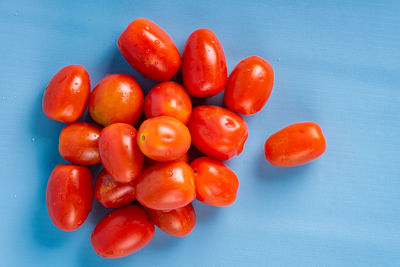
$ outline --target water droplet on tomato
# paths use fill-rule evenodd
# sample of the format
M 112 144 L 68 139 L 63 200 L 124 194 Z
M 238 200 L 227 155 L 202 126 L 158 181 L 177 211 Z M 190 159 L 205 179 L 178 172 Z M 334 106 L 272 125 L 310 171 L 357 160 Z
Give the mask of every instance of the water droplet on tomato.
M 145 26 L 145 29 L 148 30 L 149 30 L 149 26 Z

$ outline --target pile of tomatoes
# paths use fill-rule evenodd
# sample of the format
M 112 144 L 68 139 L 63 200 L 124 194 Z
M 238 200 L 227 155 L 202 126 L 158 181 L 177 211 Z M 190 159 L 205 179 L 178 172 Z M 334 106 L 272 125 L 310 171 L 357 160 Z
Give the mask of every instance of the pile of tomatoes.
M 223 161 L 228 160 L 242 152 L 248 135 L 248 128 L 245 121 L 238 113 L 245 115 L 255 114 L 263 108 L 272 91 L 274 74 L 271 65 L 265 60 L 256 56 L 249 57 L 241 61 L 228 77 L 224 51 L 215 34 L 207 29 L 197 29 L 188 38 L 181 57 L 171 37 L 156 24 L 146 19 L 135 19 L 118 38 L 118 48 L 130 65 L 145 77 L 160 82 L 145 95 L 133 75 L 111 74 L 104 77 L 92 90 L 88 73 L 81 65 L 69 65 L 58 71 L 49 82 L 43 97 L 43 110 L 47 117 L 68 124 L 61 132 L 59 138 L 59 151 L 61 156 L 73 164 L 60 164 L 54 168 L 49 179 L 46 194 L 47 207 L 50 218 L 56 227 L 65 231 L 75 230 L 83 224 L 91 210 L 93 196 L 105 207 L 112 209 L 96 226 L 91 236 L 91 242 L 96 253 L 103 257 L 114 258 L 126 256 L 142 248 L 152 239 L 156 226 L 166 233 L 180 237 L 189 234 L 195 226 L 196 218 L 195 211 L 191 203 L 195 198 L 208 205 L 227 206 L 235 201 L 239 183 L 237 176 Z M 320 128 L 315 122 L 305 122 L 291 125 L 272 135 L 265 143 L 265 157 L 271 163 L 278 166 L 294 166 L 306 163 L 320 156 L 325 150 L 325 140 Z M 191 97 L 209 97 L 221 92 L 225 87 L 224 102 L 227 108 L 217 106 L 203 105 L 192 108 Z M 92 172 L 85 166 L 101 164 L 104 168 L 93 185 Z M 188 152 L 192 145 L 205 155 L 189 161 Z M 87 108 L 95 123 L 77 122 Z M 183 85 L 169 80 L 181 69 Z M 138 126 L 143 111 L 146 119 Z

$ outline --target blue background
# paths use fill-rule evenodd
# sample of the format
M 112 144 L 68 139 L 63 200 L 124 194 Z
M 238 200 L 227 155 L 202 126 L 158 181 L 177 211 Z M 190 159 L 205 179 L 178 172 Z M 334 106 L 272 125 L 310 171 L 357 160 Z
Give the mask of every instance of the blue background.
M 0 0 L 0 211 L 0 266 L 282 266 L 400 266 L 400 255 L 400 6 L 400 1 L 214 1 L 53 1 L 28 1 Z M 41 111 L 41 99 L 46 84 L 56 71 L 66 64 L 83 64 L 90 73 L 93 87 L 106 73 L 122 72 L 135 75 L 146 91 L 155 83 L 144 79 L 129 67 L 117 50 L 116 39 L 129 22 L 138 17 L 146 17 L 161 25 L 173 38 L 181 52 L 187 36 L 197 28 L 208 27 L 216 33 L 224 47 L 230 71 L 239 60 L 251 55 L 260 55 L 272 63 L 276 74 L 274 90 L 267 105 L 259 114 L 247 118 L 250 134 L 242 155 L 228 162 L 241 180 L 235 205 L 225 208 L 214 208 L 195 202 L 198 219 L 196 228 L 191 235 L 181 239 L 166 235 L 158 230 L 150 244 L 138 253 L 122 259 L 108 260 L 97 256 L 90 245 L 90 232 L 106 211 L 95 201 L 93 211 L 81 229 L 71 233 L 61 232 L 50 223 L 45 206 L 45 189 L 51 169 L 62 160 L 57 151 L 58 135 L 64 124 L 48 120 Z M 310 164 L 294 168 L 277 168 L 268 164 L 263 157 L 263 143 L 270 134 L 291 123 L 313 120 L 321 125 L 327 140 L 327 151 L 321 158 Z M 212 98 L 211 103 L 221 103 L 221 96 Z

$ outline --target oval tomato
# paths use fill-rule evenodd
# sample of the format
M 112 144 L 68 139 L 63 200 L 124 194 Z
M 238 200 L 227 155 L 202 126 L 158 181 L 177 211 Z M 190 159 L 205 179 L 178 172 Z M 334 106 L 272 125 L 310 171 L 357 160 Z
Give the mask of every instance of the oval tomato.
M 179 162 L 172 162 L 155 164 L 143 171 L 136 183 L 136 199 L 144 206 L 151 209 L 160 210 L 168 210 L 180 208 L 190 203 L 195 197 L 195 187 L 193 177 L 193 169 L 186 163 L 181 161 Z
M 45 90 L 42 101 L 42 109 L 47 117 L 61 122 L 70 123 L 77 121 L 82 115 L 86 108 L 90 92 L 90 83 L 89 74 L 83 66 L 79 65 L 68 65 L 60 70 L 52 77 Z
M 93 90 L 90 96 L 89 105 L 89 112 L 94 121 L 102 125 L 106 126 L 116 122 L 131 124 L 133 125 L 137 123 L 142 113 L 143 107 L 144 96 L 141 88 L 134 77 L 126 74 L 109 74 L 100 81 Z
M 126 256 L 139 250 L 149 243 L 153 237 L 155 230 L 154 225 L 143 208 L 137 205 L 130 205 L 112 211 L 99 221 L 92 233 L 91 238 L 91 243 L 96 253 L 101 256 L 107 258 L 118 258 Z
M 189 121 L 192 109 L 192 105 L 190 97 L 186 90 L 180 84 L 171 81 L 167 81 L 159 84 L 152 88 L 147 94 L 145 98 L 144 105 L 144 112 L 146 117 L 150 118 L 164 115 L 176 118 L 185 124 Z
M 225 55 L 222 46 L 214 33 L 207 29 L 198 29 L 191 34 L 185 44 L 182 59 L 182 76 L 184 85 L 190 94 L 196 97 L 205 97 L 217 94 L 223 90 L 225 86 L 227 78 L 227 71 Z
M 196 159 L 190 164 L 193 169 L 196 189 L 196 198 L 203 203 L 214 206 L 227 206 L 231 204 L 235 201 L 239 183 L 237 176 L 228 166 L 221 162 L 208 157 L 201 157 Z
M 205 106 L 199 106 L 193 109 L 191 119 L 188 125 L 192 138 L 192 144 L 203 153 L 216 159 L 224 161 L 229 159 L 241 153 L 248 136 L 248 130 L 246 122 L 238 115 L 227 109 L 220 107 L 203 105 Z
M 191 143 L 191 137 L 188 128 L 180 121 L 174 118 L 166 116 L 161 116 L 159 117 L 155 117 L 147 120 L 142 123 L 138 131 L 137 140 L 140 150 L 148 157 L 154 160 L 162 162 L 177 160 L 186 154 L 190 147 Z
M 60 134 L 59 139 L 59 152 L 62 157 L 67 160 L 73 163 L 83 165 L 94 165 L 100 163 L 100 159 L 98 146 L 98 142 L 101 130 L 101 128 L 95 124 L 78 122 L 76 123 L 70 124 L 63 128 Z
M 95 197 L 104 207 L 112 209 L 120 207 L 129 204 L 135 200 L 135 187 L 133 182 L 125 183 L 121 183 L 117 182 L 113 177 L 104 170 L 99 174 L 99 175 L 95 183 L 94 194 Z
M 300 123 L 296 123 L 288 126 L 271 135 L 265 142 L 264 149 L 266 159 L 273 165 L 283 167 L 289 167 L 301 165 L 309 162 L 317 158 L 323 154 L 326 148 L 326 142 L 320 126 L 314 122 L 304 122 Z
M 254 114 L 260 111 L 264 106 L 268 100 L 272 91 L 274 79 L 274 75 L 272 67 L 267 61 L 260 57 L 256 56 L 252 56 L 243 60 L 237 65 L 229 76 L 224 95 L 224 101 L 226 106 L 233 111 L 246 115 Z
M 144 156 L 140 150 L 136 142 L 137 131 L 134 127 L 128 124 L 120 123 L 116 123 L 108 126 L 103 129 L 100 135 L 99 142 L 99 149 L 101 161 L 104 167 L 111 176 L 117 181 L 123 183 L 127 183 L 133 181 L 139 174 L 142 168 L 144 160 Z
M 195 212 L 192 203 L 180 208 L 167 211 L 153 210 L 149 209 L 148 212 L 152 220 L 156 226 L 166 233 L 174 236 L 181 237 L 188 235 L 192 231 L 195 226 L 196 222 L 196 216 Z
M 157 81 L 165 81 L 170 79 L 176 74 L 179 69 L 181 64 L 181 60 L 179 52 L 173 40 L 163 29 L 153 22 L 143 18 L 139 18 L 130 23 L 123 33 L 120 36 L 118 40 L 118 47 L 121 53 L 131 66 L 145 77 Z
M 53 170 L 48 181 L 46 192 L 46 203 L 49 216 L 54 225 L 58 228 L 65 231 L 73 231 L 80 227 L 86 219 L 91 209 L 93 198 L 93 188 L 92 175 L 89 169 L 85 167 L 68 164 L 59 164 Z

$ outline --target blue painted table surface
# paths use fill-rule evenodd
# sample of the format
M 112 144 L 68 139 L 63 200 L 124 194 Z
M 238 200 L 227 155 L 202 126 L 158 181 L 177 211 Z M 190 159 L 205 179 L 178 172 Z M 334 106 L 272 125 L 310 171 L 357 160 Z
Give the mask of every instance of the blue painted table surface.
M 32 1 L 0 0 L 0 185 L 0 266 L 288 266 L 400 266 L 400 1 L 395 1 L 181 1 L 92 1 L 54 0 Z M 275 71 L 275 85 L 268 104 L 259 114 L 248 117 L 249 137 L 242 154 L 228 162 L 241 181 L 236 202 L 231 207 L 215 208 L 196 202 L 197 224 L 192 234 L 184 238 L 175 238 L 157 230 L 154 238 L 149 245 L 134 255 L 116 260 L 103 259 L 95 254 L 90 243 L 91 230 L 106 212 L 95 200 L 92 213 L 78 231 L 66 233 L 56 229 L 48 218 L 45 202 L 45 189 L 51 169 L 63 160 L 58 154 L 58 135 L 64 124 L 47 119 L 41 111 L 41 98 L 47 82 L 58 69 L 69 64 L 83 64 L 89 71 L 93 87 L 106 73 L 128 73 L 136 76 L 146 91 L 155 83 L 143 78 L 128 65 L 117 49 L 116 40 L 129 22 L 138 17 L 149 18 L 165 29 L 173 38 L 181 52 L 187 36 L 197 28 L 205 27 L 214 30 L 225 50 L 229 72 L 242 58 L 257 54 L 271 62 Z M 280 168 L 269 165 L 263 156 L 263 143 L 270 134 L 291 123 L 310 120 L 319 123 L 327 140 L 327 150 L 323 156 L 310 164 L 293 168 Z M 222 104 L 221 94 L 207 102 Z

